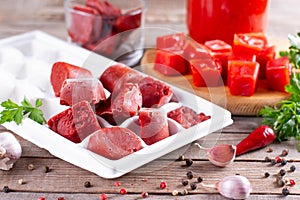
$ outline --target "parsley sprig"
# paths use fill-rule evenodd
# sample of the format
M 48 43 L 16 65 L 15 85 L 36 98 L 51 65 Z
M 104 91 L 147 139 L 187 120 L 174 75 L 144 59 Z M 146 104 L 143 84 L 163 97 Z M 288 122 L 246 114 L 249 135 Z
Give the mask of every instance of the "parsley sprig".
M 1 106 L 4 108 L 0 114 L 0 124 L 13 121 L 17 124 L 19 125 L 26 116 L 40 124 L 42 124 L 46 123 L 46 121 L 41 110 L 40 111 L 39 107 L 42 106 L 42 102 L 40 99 L 36 99 L 35 104 L 35 106 L 32 105 L 26 97 L 25 97 L 21 103 L 21 105 L 19 105 L 11 100 L 12 99 L 9 99 L 1 103 Z
M 288 100 L 283 100 L 279 102 L 273 107 L 266 106 L 260 110 L 258 114 L 263 117 L 262 123 L 271 126 L 275 130 L 277 141 L 283 141 L 293 137 L 297 140 L 300 140 L 300 86 L 300 75 L 299 71 L 300 67 L 300 31 L 296 36 L 290 35 L 288 37 L 290 44 L 289 50 L 280 52 L 280 56 L 288 56 L 293 69 L 289 85 L 286 84 L 285 91 L 291 94 Z M 300 152 L 300 144 L 298 149 Z

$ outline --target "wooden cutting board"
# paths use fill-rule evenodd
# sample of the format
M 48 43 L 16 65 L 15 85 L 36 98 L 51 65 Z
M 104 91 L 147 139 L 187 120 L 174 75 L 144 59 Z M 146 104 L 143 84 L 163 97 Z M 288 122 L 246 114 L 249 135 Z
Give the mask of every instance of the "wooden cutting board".
M 195 94 L 222 107 L 227 109 L 234 115 L 252 116 L 256 116 L 259 110 L 265 106 L 272 106 L 281 100 L 287 99 L 289 96 L 288 94 L 281 92 L 272 91 L 268 90 L 265 81 L 258 81 L 258 86 L 256 92 L 253 96 L 249 97 L 239 96 L 232 96 L 229 91 L 227 86 L 213 87 L 195 87 L 193 84 L 192 77 L 191 75 L 179 76 L 166 76 L 154 70 L 155 49 L 148 49 L 145 53 L 141 61 L 141 70 L 142 72 L 152 76 L 183 89 Z M 287 50 L 289 45 L 288 41 L 275 39 L 271 39 L 270 42 L 271 44 L 275 44 L 277 50 Z

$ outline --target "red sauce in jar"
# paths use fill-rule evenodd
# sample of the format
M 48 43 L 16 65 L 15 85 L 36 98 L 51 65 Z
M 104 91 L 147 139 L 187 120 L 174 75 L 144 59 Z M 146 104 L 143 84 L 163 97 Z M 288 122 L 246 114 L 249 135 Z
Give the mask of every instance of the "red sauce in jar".
M 268 0 L 187 0 L 187 24 L 190 36 L 197 41 L 201 43 L 210 40 L 220 39 L 232 45 L 234 33 L 261 32 L 265 32 L 267 27 L 268 17 Z

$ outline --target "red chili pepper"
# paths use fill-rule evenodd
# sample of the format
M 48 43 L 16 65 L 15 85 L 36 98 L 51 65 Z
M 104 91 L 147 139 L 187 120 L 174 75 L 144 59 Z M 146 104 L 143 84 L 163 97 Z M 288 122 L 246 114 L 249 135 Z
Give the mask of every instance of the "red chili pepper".
M 260 126 L 251 133 L 237 145 L 237 149 L 236 154 L 238 156 L 242 154 L 246 153 L 250 151 L 264 147 L 268 145 L 274 141 L 276 136 L 274 130 L 270 127 L 265 125 L 261 125 L 263 126 Z

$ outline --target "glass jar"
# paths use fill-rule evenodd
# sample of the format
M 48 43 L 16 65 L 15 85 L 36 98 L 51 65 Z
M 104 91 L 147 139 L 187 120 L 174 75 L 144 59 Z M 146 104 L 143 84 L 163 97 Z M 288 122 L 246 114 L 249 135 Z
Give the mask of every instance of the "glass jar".
M 220 39 L 232 45 L 234 33 L 259 32 L 266 32 L 268 21 L 268 0 L 187 0 L 187 25 L 190 37 L 201 43 L 209 40 Z

